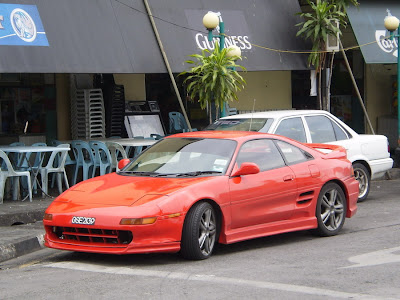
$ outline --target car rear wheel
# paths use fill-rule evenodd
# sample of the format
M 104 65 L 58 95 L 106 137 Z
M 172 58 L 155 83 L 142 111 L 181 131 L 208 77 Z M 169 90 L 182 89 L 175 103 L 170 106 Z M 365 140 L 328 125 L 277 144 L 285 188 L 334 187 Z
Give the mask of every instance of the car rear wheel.
M 312 232 L 320 236 L 332 236 L 337 234 L 341 229 L 345 221 L 345 217 L 346 213 L 347 205 L 346 199 L 342 189 L 338 184 L 332 182 L 327 184 L 322 188 L 318 198 L 316 210 L 316 216 L 318 223 L 318 227 Z
M 369 193 L 370 187 L 370 179 L 371 177 L 369 172 L 366 167 L 362 164 L 356 162 L 353 166 L 355 177 L 355 178 L 359 183 L 359 193 L 358 202 L 360 202 L 364 201 L 367 197 Z
M 215 211 L 211 204 L 205 202 L 201 202 L 192 207 L 187 215 L 185 221 L 182 234 L 181 251 L 182 256 L 187 259 L 199 260 L 208 258 L 212 253 L 215 246 L 217 235 L 217 219 Z

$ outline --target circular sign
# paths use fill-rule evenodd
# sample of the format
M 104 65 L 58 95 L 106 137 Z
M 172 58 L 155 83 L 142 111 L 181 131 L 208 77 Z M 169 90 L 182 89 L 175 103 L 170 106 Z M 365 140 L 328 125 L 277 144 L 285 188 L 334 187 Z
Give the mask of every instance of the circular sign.
M 10 20 L 13 28 L 15 32 L 23 41 L 27 42 L 31 42 L 35 40 L 37 35 L 36 26 L 33 20 L 29 14 L 25 11 L 19 8 L 12 10 L 10 17 Z

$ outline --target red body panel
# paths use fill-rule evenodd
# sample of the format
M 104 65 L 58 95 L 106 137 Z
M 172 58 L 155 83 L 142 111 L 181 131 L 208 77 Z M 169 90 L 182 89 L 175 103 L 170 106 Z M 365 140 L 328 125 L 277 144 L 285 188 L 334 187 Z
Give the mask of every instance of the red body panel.
M 307 151 L 313 155 L 314 159 L 302 163 L 249 175 L 230 177 L 235 168 L 235 154 L 225 174 L 216 176 L 192 177 L 147 177 L 119 175 L 115 173 L 90 179 L 74 186 L 56 198 L 46 211 L 53 218 L 43 220 L 46 231 L 45 245 L 52 248 L 77 251 L 120 254 L 158 252 L 176 252 L 180 250 L 180 243 L 183 225 L 187 212 L 197 201 L 210 201 L 220 213 L 221 225 L 219 243 L 231 243 L 257 237 L 298 230 L 316 228 L 317 222 L 315 215 L 316 204 L 320 190 L 325 183 L 335 181 L 341 185 L 345 193 L 348 204 L 347 217 L 353 216 L 357 209 L 358 183 L 352 175 L 352 165 L 346 158 L 334 159 L 323 158 L 325 154 L 284 137 L 266 134 L 249 132 L 222 132 L 209 131 L 179 134 L 171 137 L 192 137 L 233 139 L 237 141 L 236 153 L 243 143 L 252 139 L 268 138 L 281 139 Z M 121 218 L 147 218 L 156 217 L 154 224 L 141 225 L 120 225 Z M 72 224 L 73 217 L 95 218 L 94 225 Z M 82 240 L 60 239 L 60 230 L 72 235 L 79 235 Z

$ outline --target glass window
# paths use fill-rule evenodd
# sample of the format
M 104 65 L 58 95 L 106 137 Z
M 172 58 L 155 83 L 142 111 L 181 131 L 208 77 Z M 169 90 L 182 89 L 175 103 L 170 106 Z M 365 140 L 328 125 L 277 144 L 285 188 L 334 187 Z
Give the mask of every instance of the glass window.
M 324 116 L 307 116 L 305 118 L 310 131 L 312 142 L 313 143 L 325 143 L 329 142 L 336 141 L 336 138 L 334 129 L 330 120 L 330 119 Z
M 267 132 L 269 128 L 273 121 L 273 119 L 261 118 L 240 118 L 236 119 L 221 119 L 206 127 L 205 130 L 223 130 L 244 131 L 258 131 Z
M 122 171 L 126 173 L 130 171 L 139 172 L 154 172 L 158 174 L 168 174 L 172 175 L 180 173 L 193 172 L 201 172 L 212 171 L 224 174 L 231 160 L 233 154 L 236 148 L 236 142 L 232 140 L 216 139 L 188 138 L 165 138 L 147 150 L 143 152 L 129 165 Z
M 239 167 L 244 162 L 251 162 L 257 164 L 260 169 L 260 171 L 264 171 L 272 169 L 279 168 L 285 166 L 285 163 L 279 151 L 273 141 L 269 139 L 260 139 L 247 142 L 241 148 L 237 158 L 237 163 Z
M 331 121 L 333 126 L 336 137 L 336 140 L 344 140 L 348 139 L 348 137 L 344 130 L 338 125 L 335 122 Z
M 306 137 L 305 130 L 303 124 L 303 123 L 300 117 L 294 117 L 296 118 L 291 118 L 282 120 L 279 124 L 277 129 L 274 134 L 276 134 L 288 137 L 297 141 L 305 143 L 306 141 Z
M 277 144 L 284 156 L 286 160 L 289 165 L 292 164 L 303 162 L 313 158 L 310 154 L 306 153 L 302 150 L 288 143 L 281 141 L 277 141 Z

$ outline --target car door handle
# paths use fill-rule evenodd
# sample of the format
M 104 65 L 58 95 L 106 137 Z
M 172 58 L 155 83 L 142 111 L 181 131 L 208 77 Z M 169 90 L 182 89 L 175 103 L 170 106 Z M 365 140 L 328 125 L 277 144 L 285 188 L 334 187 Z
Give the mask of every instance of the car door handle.
M 291 175 L 288 175 L 283 177 L 283 181 L 291 181 L 295 178 Z

